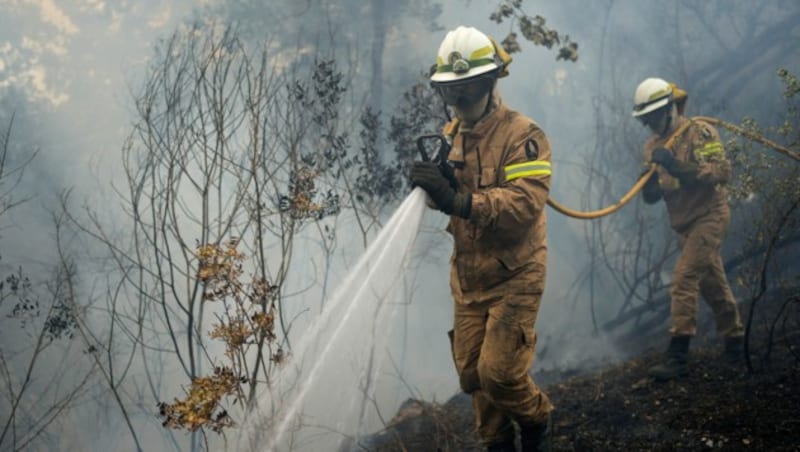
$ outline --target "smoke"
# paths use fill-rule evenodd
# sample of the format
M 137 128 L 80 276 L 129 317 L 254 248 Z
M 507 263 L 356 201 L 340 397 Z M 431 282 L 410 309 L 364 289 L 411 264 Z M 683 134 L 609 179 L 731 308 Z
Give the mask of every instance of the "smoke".
M 16 162 L 39 149 L 16 190 L 31 200 L 0 218 L 0 253 L 3 276 L 19 266 L 45 281 L 56 259 L 52 215 L 62 190 L 71 188 L 77 206 L 85 202 L 103 213 L 103 221 L 124 223 L 114 186 L 121 176 L 120 151 L 135 114 L 130 93 L 139 84 L 154 45 L 179 24 L 227 8 L 230 18 L 255 40 L 264 34 L 264 22 L 250 15 L 259 10 L 274 26 L 289 45 L 301 40 L 321 47 L 329 43 L 338 58 L 351 64 L 354 88 L 369 86 L 371 41 L 376 32 L 362 2 L 314 4 L 312 14 L 292 3 L 208 2 L 197 16 L 192 11 L 195 2 L 119 2 L 85 1 L 65 6 L 46 1 L 20 2 L 4 2 L 0 30 L 0 128 L 16 113 L 11 148 Z M 734 121 L 750 115 L 767 124 L 779 124 L 783 110 L 782 87 L 774 74 L 779 65 L 797 73 L 800 15 L 795 1 L 775 1 L 761 6 L 748 1 L 668 2 L 650 0 L 638 2 L 571 0 L 529 3 L 524 6 L 580 44 L 577 63 L 556 61 L 554 52 L 521 40 L 523 51 L 514 55 L 510 76 L 500 80 L 499 91 L 509 105 L 536 120 L 551 140 L 554 166 L 552 197 L 572 207 L 598 208 L 600 201 L 585 192 L 586 163 L 606 142 L 626 143 L 615 151 L 622 165 L 610 185 L 620 196 L 635 180 L 639 147 L 647 135 L 628 115 L 633 89 L 644 77 L 661 76 L 688 89 L 690 114 L 716 115 Z M 548 212 L 548 278 L 538 324 L 539 356 L 534 369 L 580 368 L 593 361 L 617 358 L 613 337 L 596 337 L 593 324 L 612 318 L 623 297 L 612 276 L 598 265 L 593 307 L 583 275 L 591 261 L 588 251 L 586 223 Z M 430 215 L 423 227 L 423 239 L 432 249 L 421 265 L 412 308 L 400 312 L 407 355 L 401 369 L 410 388 L 399 393 L 443 401 L 458 389 L 445 335 L 452 321 L 447 281 L 449 242 L 441 219 Z M 382 111 L 390 111 L 410 81 L 431 64 L 444 32 L 458 25 L 472 25 L 500 39 L 509 31 L 509 25 L 489 22 L 492 5 L 452 0 L 442 3 L 440 12 L 434 2 L 388 2 L 397 20 L 387 21 L 384 31 Z M 65 449 L 132 449 L 124 419 L 99 379 L 82 395 L 78 416 L 56 422 L 39 449 L 46 449 L 56 436 Z M 127 390 L 135 427 L 147 449 L 187 449 L 191 440 L 181 432 L 171 438 L 158 424 L 143 362 L 133 360 Z M 81 367 L 94 365 L 78 346 L 60 355 L 74 358 L 69 372 L 61 372 L 61 361 L 50 360 L 36 371 L 65 376 L 64 387 L 81 378 Z M 180 395 L 184 376 L 165 359 L 155 389 L 165 399 Z M 3 351 L 32 338 L 16 327 L 3 329 Z M 104 255 L 85 239 L 72 245 L 95 260 L 80 266 L 90 270 Z M 351 236 L 353 243 L 342 242 L 342 262 L 355 262 L 361 244 Z M 96 295 L 106 293 L 95 275 L 84 275 L 82 290 Z M 24 371 L 24 360 L 8 361 L 18 376 Z M 358 90 L 352 104 L 363 105 L 368 94 Z M 630 205 L 617 215 L 629 215 L 636 206 Z M 319 302 L 319 291 L 309 291 L 309 298 Z M 292 286 L 304 287 L 301 273 Z M 304 322 L 319 313 L 314 306 Z M 345 275 L 345 263 L 336 274 Z M 306 257 L 313 260 L 312 245 Z

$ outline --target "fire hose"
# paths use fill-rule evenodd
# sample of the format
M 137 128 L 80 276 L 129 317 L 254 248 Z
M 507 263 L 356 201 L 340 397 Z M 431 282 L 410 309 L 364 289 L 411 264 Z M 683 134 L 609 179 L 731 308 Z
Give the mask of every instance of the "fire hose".
M 549 197 L 546 203 L 561 214 L 578 219 L 593 219 L 603 217 L 615 212 L 632 200 L 641 190 L 656 169 L 656 164 L 651 164 L 649 169 L 643 173 L 630 190 L 615 203 L 597 210 L 587 211 L 581 211 L 569 208 Z M 675 139 L 679 136 L 696 120 L 702 121 L 719 126 L 750 140 L 771 148 L 793 159 L 800 161 L 800 153 L 796 152 L 767 139 L 758 133 L 713 117 L 697 116 L 686 122 L 673 133 L 664 144 L 664 148 L 671 149 Z M 424 141 L 430 139 L 439 139 L 439 150 L 433 160 L 441 164 L 446 161 L 449 145 L 445 137 L 438 135 L 423 135 L 417 139 L 417 146 L 424 161 L 430 159 L 425 150 Z M 452 170 L 445 164 L 450 173 L 448 177 L 452 177 Z M 452 125 L 448 130 L 456 130 Z

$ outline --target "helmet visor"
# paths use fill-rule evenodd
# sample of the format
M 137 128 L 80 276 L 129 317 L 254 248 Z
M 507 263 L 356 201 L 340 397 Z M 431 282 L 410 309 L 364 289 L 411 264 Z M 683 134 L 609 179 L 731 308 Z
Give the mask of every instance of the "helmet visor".
M 459 107 L 464 107 L 473 105 L 482 99 L 493 88 L 495 77 L 490 74 L 471 78 L 466 80 L 453 82 L 432 82 L 433 87 L 438 91 L 447 105 Z
M 670 103 L 672 97 L 670 92 L 666 95 L 649 101 L 634 105 L 632 115 L 635 117 L 640 117 L 646 115 L 663 107 Z

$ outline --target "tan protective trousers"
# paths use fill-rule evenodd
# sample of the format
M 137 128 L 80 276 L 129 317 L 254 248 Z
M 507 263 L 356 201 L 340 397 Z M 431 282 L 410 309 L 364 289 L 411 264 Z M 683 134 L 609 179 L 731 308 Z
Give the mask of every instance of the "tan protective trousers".
M 480 303 L 467 305 L 455 303 L 454 329 L 451 333 L 454 359 L 462 390 L 471 395 L 478 433 L 485 444 L 493 444 L 512 439 L 514 433 L 512 419 L 524 425 L 543 422 L 553 409 L 550 400 L 535 384 L 528 372 L 534 360 L 536 335 L 534 327 L 541 298 L 540 294 L 506 296 Z
M 727 206 L 697 219 L 688 229 L 679 235 L 681 254 L 675 267 L 671 288 L 671 317 L 672 323 L 670 331 L 672 335 L 694 336 L 696 332 L 698 301 L 698 293 L 702 295 L 713 311 L 719 336 L 726 338 L 740 336 L 744 334 L 739 312 L 734 298 L 728 283 L 720 253 L 721 243 L 726 231 L 730 216 Z

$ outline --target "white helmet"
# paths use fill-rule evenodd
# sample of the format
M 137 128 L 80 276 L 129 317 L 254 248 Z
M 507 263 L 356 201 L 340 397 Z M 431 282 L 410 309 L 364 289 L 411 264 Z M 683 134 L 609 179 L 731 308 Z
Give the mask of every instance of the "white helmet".
M 501 67 L 493 42 L 487 35 L 472 27 L 459 26 L 455 30 L 448 32 L 438 49 L 436 69 L 430 81 L 442 83 L 465 80 L 497 69 Z
M 632 114 L 635 118 L 641 116 L 668 105 L 672 99 L 673 93 L 673 89 L 671 84 L 664 80 L 659 78 L 647 78 L 639 84 L 635 92 L 634 101 L 634 105 Z

